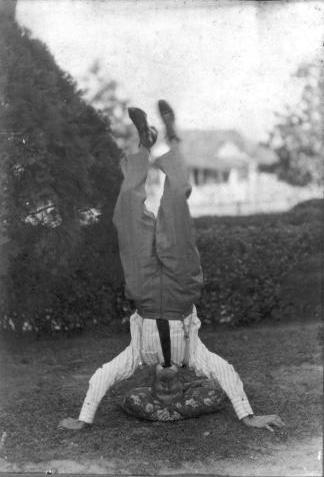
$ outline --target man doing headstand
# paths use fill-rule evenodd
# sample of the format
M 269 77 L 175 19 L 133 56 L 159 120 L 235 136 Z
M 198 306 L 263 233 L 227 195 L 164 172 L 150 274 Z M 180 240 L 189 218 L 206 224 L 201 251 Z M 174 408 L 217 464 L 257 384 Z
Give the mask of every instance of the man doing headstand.
M 156 128 L 148 126 L 146 113 L 137 108 L 129 108 L 129 115 L 137 129 L 140 139 L 138 152 L 127 157 L 121 165 L 124 179 L 116 205 L 113 220 L 118 232 L 119 247 L 126 285 L 126 296 L 135 301 L 136 311 L 130 318 L 131 343 L 123 352 L 97 370 L 89 381 L 89 387 L 78 419 L 69 418 L 61 420 L 60 427 L 71 429 L 81 429 L 84 425 L 93 423 L 96 411 L 103 397 L 112 385 L 131 376 L 142 363 L 156 366 L 156 376 L 176 376 L 178 368 L 185 364 L 198 375 L 217 381 L 230 400 L 238 418 L 247 426 L 262 427 L 272 430 L 272 425 L 280 427 L 284 425 L 278 415 L 255 416 L 244 391 L 242 383 L 233 366 L 216 354 L 209 351 L 197 335 L 201 324 L 194 305 L 199 298 L 203 281 L 199 254 L 195 244 L 192 223 L 187 201 L 191 191 L 184 159 L 181 154 L 180 143 L 175 127 L 175 114 L 166 101 L 162 100 L 158 103 L 162 120 L 166 128 L 166 136 L 170 146 L 169 151 L 154 162 L 165 174 L 164 190 L 157 217 L 148 211 L 144 203 L 146 199 L 145 184 L 148 173 L 150 150 L 157 138 Z M 157 379 L 155 394 L 167 406 L 181 390 L 177 384 L 177 379 Z

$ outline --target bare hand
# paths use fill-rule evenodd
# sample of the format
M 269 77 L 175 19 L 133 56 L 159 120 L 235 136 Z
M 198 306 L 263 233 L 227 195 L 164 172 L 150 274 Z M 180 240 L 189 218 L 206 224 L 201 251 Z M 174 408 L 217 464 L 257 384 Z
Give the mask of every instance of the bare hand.
M 64 419 L 59 422 L 58 427 L 60 429 L 76 430 L 80 430 L 87 425 L 86 424 L 86 423 L 77 419 L 68 417 Z
M 248 416 L 242 419 L 242 421 L 246 426 L 260 428 L 265 428 L 272 432 L 274 432 L 274 430 L 272 426 L 276 426 L 280 428 L 284 426 L 285 425 L 284 423 L 278 415 L 255 416 L 254 415 L 252 416 Z

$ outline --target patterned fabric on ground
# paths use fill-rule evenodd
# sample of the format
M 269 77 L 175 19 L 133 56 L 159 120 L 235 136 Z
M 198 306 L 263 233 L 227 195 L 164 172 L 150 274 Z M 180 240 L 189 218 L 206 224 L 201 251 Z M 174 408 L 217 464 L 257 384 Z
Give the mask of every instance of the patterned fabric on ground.
M 167 406 L 160 401 L 154 394 L 151 387 L 136 387 L 127 392 L 122 402 L 121 406 L 125 412 L 139 418 L 154 421 L 174 421 L 182 419 L 197 417 L 201 415 L 216 412 L 220 410 L 224 407 L 225 395 L 221 388 L 205 380 L 197 380 L 185 386 L 183 397 L 174 401 L 173 403 Z

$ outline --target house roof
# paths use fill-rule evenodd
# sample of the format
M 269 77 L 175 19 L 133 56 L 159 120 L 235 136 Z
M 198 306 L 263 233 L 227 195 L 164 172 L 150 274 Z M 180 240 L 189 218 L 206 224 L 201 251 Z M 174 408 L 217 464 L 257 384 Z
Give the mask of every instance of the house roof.
M 217 170 L 228 170 L 234 168 L 245 168 L 252 162 L 258 164 L 271 164 L 278 161 L 275 153 L 266 147 L 245 139 L 238 131 L 230 129 L 227 130 L 185 130 L 181 131 L 182 142 L 181 143 L 184 156 L 189 166 L 193 168 L 201 168 Z
M 230 145 L 235 146 L 238 151 L 243 147 L 243 139 L 237 131 L 231 130 L 220 130 L 216 131 L 202 130 L 187 130 L 181 132 L 183 154 L 189 166 L 210 169 L 229 169 L 237 165 L 237 158 L 234 158 L 235 154 L 231 157 L 227 157 L 227 162 L 224 157 L 219 157 L 218 154 L 222 147 L 227 144 Z
M 250 156 L 254 158 L 258 164 L 259 165 L 270 165 L 276 163 L 279 159 L 276 153 L 271 149 L 264 145 L 260 144 L 251 143 L 247 143 L 246 147 L 246 151 L 250 154 Z

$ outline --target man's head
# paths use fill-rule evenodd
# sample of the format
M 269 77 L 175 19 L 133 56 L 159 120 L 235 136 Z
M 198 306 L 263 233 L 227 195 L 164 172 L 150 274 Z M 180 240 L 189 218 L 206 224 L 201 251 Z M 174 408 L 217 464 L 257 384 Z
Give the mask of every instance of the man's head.
M 173 365 L 165 368 L 158 364 L 155 369 L 155 372 L 153 386 L 153 392 L 160 401 L 167 405 L 168 405 L 175 400 L 181 398 L 183 393 L 183 385 L 179 378 L 179 374 L 177 366 Z

